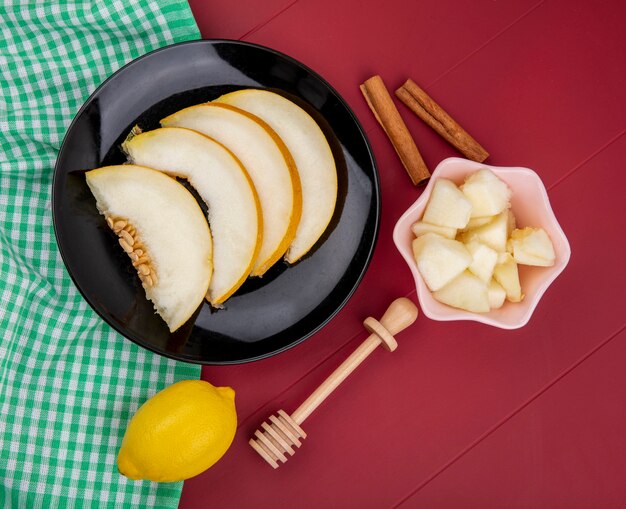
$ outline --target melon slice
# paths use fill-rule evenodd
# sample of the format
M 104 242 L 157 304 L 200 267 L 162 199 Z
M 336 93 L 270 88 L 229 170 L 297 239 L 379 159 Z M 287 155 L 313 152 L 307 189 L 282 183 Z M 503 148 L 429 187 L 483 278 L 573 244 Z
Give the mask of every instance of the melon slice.
M 202 104 L 184 109 L 162 120 L 161 124 L 165 127 L 184 127 L 195 130 L 212 138 L 227 147 L 242 163 L 252 179 L 260 200 L 263 218 L 262 244 L 251 274 L 260 277 L 276 262 L 283 256 L 294 238 L 301 214 L 302 200 L 300 181 L 291 155 L 279 136 L 264 122 L 257 117 L 232 106 L 220 104 Z
M 286 254 L 286 260 L 290 263 L 294 263 L 304 256 L 317 242 L 326 229 L 333 215 L 337 198 L 337 171 L 331 149 L 325 136 L 315 120 L 304 110 L 293 102 L 273 92 L 255 89 L 246 89 L 227 94 L 218 98 L 216 102 L 232 105 L 255 115 L 267 123 L 282 139 L 293 157 L 298 171 L 302 189 L 302 215 L 295 236 Z
M 206 299 L 214 306 L 221 304 L 237 290 L 249 275 L 261 246 L 262 230 L 261 209 L 253 183 L 243 166 L 228 149 L 210 138 L 189 129 L 177 128 L 161 128 L 131 137 L 122 145 L 131 162 L 165 172 L 171 176 L 184 177 L 195 188 L 208 207 L 208 219 L 213 239 L 213 275 Z
M 100 167 L 86 173 L 87 184 L 95 197 L 98 210 L 105 216 L 108 225 L 118 234 L 121 247 L 126 251 L 132 260 L 147 296 L 172 333 L 187 321 L 201 304 L 208 290 L 212 273 L 212 244 L 211 233 L 201 209 L 191 193 L 175 180 L 158 171 L 134 165 Z

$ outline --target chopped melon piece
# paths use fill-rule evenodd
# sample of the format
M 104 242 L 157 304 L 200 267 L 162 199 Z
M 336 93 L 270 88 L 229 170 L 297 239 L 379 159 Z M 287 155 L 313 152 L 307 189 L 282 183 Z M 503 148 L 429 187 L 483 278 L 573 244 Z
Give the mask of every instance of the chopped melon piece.
M 418 269 L 431 291 L 436 291 L 445 285 L 466 269 L 472 261 L 472 256 L 462 243 L 442 237 L 433 233 L 427 233 L 414 240 L 412 246 Z
M 484 244 L 476 242 L 471 242 L 465 245 L 472 256 L 473 260 L 469 267 L 469 270 L 485 282 L 489 282 L 492 277 L 494 268 L 498 259 L 498 253 Z
M 503 305 L 506 298 L 506 292 L 502 286 L 493 279 L 489 282 L 488 289 L 488 294 L 489 304 L 491 309 L 499 309 Z
M 498 262 L 494 269 L 494 279 L 503 287 L 506 292 L 507 299 L 512 302 L 520 302 L 524 297 L 521 292 L 518 269 L 515 261 L 509 253 L 501 253 Z
M 507 238 L 510 237 L 513 231 L 516 227 L 516 219 L 511 209 L 508 210 L 507 225 Z
M 538 266 L 550 266 L 554 265 L 555 259 L 555 252 L 551 240 L 543 228 L 527 228 L 514 230 L 509 241 L 515 261 L 520 264 Z
M 511 197 L 511 189 L 489 169 L 484 168 L 470 175 L 460 189 L 470 201 L 472 205 L 471 217 L 480 217 L 497 215 L 509 207 L 509 201 Z
M 480 217 L 470 218 L 470 219 L 467 225 L 464 230 L 468 230 L 477 228 L 478 227 L 482 226 L 492 221 L 495 217 L 496 216 L 483 216 L 485 217 Z
M 488 312 L 490 309 L 487 284 L 479 278 L 468 271 L 464 271 L 454 279 L 437 291 L 433 292 L 433 297 L 440 302 L 458 308 L 473 312 Z
M 467 198 L 452 181 L 442 178 L 438 178 L 434 184 L 431 195 L 424 213 L 423 221 L 435 225 L 452 228 L 464 228 L 467 224 L 469 220 L 472 208 L 471 202 Z
M 427 233 L 435 233 L 450 239 L 454 239 L 456 235 L 457 230 L 455 228 L 451 228 L 439 226 L 427 223 L 422 221 L 417 221 L 419 222 L 414 223 L 411 228 L 414 235 L 418 237 Z
M 487 245 L 497 252 L 506 252 L 507 233 L 509 218 L 508 210 L 497 215 L 491 222 L 477 228 L 466 231 L 462 235 L 462 241 L 466 243 L 477 242 Z

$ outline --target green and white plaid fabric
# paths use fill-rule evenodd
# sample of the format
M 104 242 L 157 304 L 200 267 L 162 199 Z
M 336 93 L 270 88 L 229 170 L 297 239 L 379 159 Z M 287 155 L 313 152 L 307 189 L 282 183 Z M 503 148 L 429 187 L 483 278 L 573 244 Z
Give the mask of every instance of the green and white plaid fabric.
M 2 0 L 0 10 L 0 274 L 0 507 L 56 508 L 89 507 L 177 507 L 182 483 L 162 484 L 130 481 L 117 473 L 116 456 L 129 418 L 148 397 L 176 380 L 199 377 L 199 367 L 167 360 L 141 349 L 117 334 L 90 309 L 71 282 L 57 250 L 52 224 L 50 199 L 53 165 L 68 124 L 89 95 L 110 74 L 129 61 L 149 51 L 174 42 L 199 38 L 199 33 L 187 2 L 178 0 L 56 0 Z

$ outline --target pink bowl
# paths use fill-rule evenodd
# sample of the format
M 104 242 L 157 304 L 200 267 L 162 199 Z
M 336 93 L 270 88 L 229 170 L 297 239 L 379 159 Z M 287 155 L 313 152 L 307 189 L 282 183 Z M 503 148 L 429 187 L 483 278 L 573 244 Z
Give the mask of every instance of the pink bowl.
M 567 239 L 552 210 L 546 190 L 539 176 L 532 170 L 520 167 L 495 167 L 459 158 L 447 158 L 438 165 L 422 194 L 399 219 L 394 229 L 393 238 L 398 249 L 408 265 L 414 277 L 419 301 L 425 315 L 432 319 L 441 321 L 464 320 L 473 320 L 505 329 L 515 329 L 524 326 L 529 320 L 540 299 L 550 285 L 565 268 L 570 258 L 571 252 Z M 513 192 L 511 203 L 512 210 L 517 220 L 518 229 L 527 226 L 544 228 L 553 242 L 556 258 L 554 267 L 543 267 L 519 266 L 520 282 L 525 298 L 521 303 L 506 302 L 500 309 L 485 313 L 474 313 L 447 306 L 435 300 L 419 273 L 412 251 L 412 241 L 414 237 L 410 226 L 421 218 L 430 196 L 433 184 L 438 177 L 447 178 L 460 185 L 467 175 L 481 168 L 488 168 L 509 185 Z

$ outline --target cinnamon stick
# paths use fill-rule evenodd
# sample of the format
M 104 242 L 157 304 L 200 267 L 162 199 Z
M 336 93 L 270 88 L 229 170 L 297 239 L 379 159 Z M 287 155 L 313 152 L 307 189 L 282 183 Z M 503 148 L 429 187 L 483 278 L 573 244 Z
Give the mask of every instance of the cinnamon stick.
M 447 141 L 463 154 L 467 158 L 478 162 L 482 162 L 489 157 L 489 153 L 421 88 L 409 78 L 395 93 L 400 100 Z
M 430 177 L 430 173 L 413 139 L 399 113 L 381 77 L 377 75 L 363 82 L 360 88 L 367 102 L 375 117 L 386 133 L 413 183 L 417 185 Z

